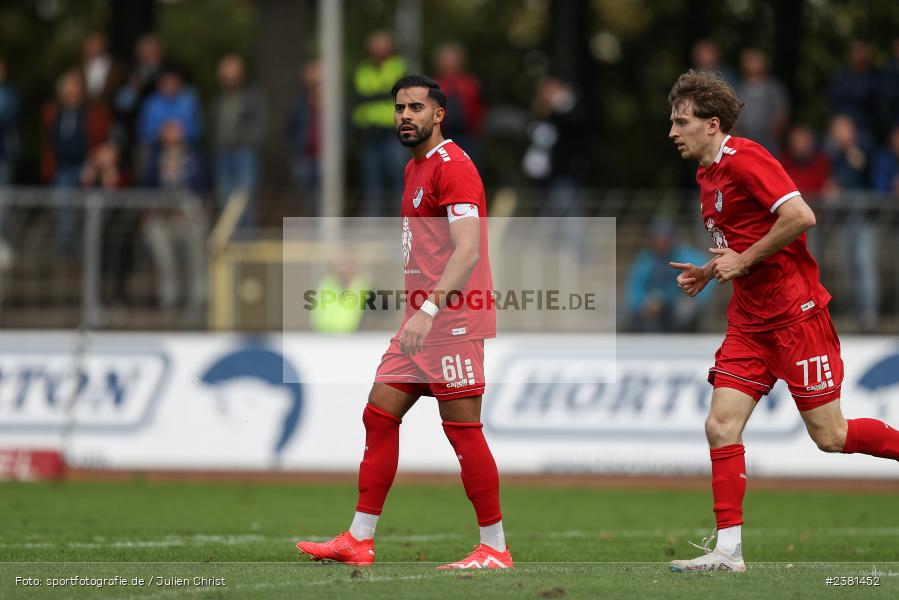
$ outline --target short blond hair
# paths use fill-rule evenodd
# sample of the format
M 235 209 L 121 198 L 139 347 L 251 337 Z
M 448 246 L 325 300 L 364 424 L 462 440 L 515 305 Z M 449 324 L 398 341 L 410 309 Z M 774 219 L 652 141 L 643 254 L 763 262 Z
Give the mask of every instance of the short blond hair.
M 744 103 L 739 100 L 731 85 L 724 80 L 720 74 L 691 70 L 680 75 L 668 95 L 669 104 L 673 107 L 687 100 L 691 103 L 694 115 L 703 119 L 715 117 L 719 119 L 721 132 L 729 133 L 736 123 Z

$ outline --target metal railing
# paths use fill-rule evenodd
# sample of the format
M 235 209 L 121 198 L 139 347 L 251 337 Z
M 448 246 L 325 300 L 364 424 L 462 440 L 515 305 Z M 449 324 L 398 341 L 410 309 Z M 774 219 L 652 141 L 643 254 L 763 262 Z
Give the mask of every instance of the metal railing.
M 822 281 L 835 298 L 830 308 L 842 331 L 855 332 L 873 329 L 881 333 L 899 333 L 899 202 L 896 198 L 861 191 L 834 198 L 807 198 L 819 221 L 808 237 L 810 246 L 821 267 Z M 683 190 L 578 190 L 575 204 L 566 204 L 564 208 L 549 206 L 551 195 L 534 189 L 517 190 L 506 188 L 488 194 L 490 217 L 613 217 L 616 221 L 616 268 L 613 275 L 588 262 L 570 266 L 577 278 L 613 277 L 618 294 L 619 330 L 629 329 L 621 312 L 626 305 L 626 281 L 636 254 L 648 246 L 652 222 L 662 217 L 671 220 L 681 241 L 705 255 L 711 241 L 700 217 L 698 192 Z M 213 266 L 216 281 L 211 324 L 215 329 L 280 329 L 281 321 L 282 262 L 288 256 L 324 271 L 334 254 L 323 245 L 285 246 L 273 236 L 266 240 L 226 242 L 227 252 L 219 252 Z M 729 288 L 720 287 L 690 330 L 720 332 L 725 324 Z M 370 246 L 350 246 L 346 249 L 355 253 L 370 274 L 400 269 L 391 245 L 374 253 Z M 859 296 L 860 270 L 866 268 L 877 284 L 867 291 L 876 295 L 874 323 L 866 322 Z M 874 250 L 873 257 L 860 268 L 854 255 L 865 252 L 851 246 L 859 238 Z M 378 319 L 367 319 L 362 322 L 362 329 L 377 329 L 385 327 Z M 261 289 L 271 291 L 267 299 L 251 291 Z M 598 243 L 587 236 L 586 245 Z M 388 219 L 388 228 L 397 226 Z
M 0 189 L 0 285 L 0 326 L 7 328 L 130 328 L 151 329 L 204 328 L 207 297 L 206 256 L 207 217 L 200 198 L 188 192 L 153 190 L 96 190 L 12 187 Z
M 233 235 L 246 199 L 235 193 L 210 233 L 201 199 L 188 193 L 153 190 L 85 190 L 42 188 L 0 188 L 0 328 L 166 329 L 277 330 L 283 326 L 282 286 L 285 261 L 293 261 L 317 273 L 326 271 L 335 254 L 319 242 L 283 244 L 281 229 L 254 235 Z M 808 237 L 812 251 L 821 266 L 822 281 L 834 297 L 830 310 L 842 332 L 873 330 L 882 333 L 899 333 L 899 198 L 859 192 L 826 199 L 807 198 L 819 221 Z M 540 263 L 575 280 L 593 282 L 598 278 L 613 280 L 617 288 L 619 315 L 626 302 L 626 281 L 636 254 L 649 245 L 651 224 L 661 217 L 671 220 L 681 240 L 704 254 L 710 243 L 699 214 L 697 192 L 677 190 L 580 190 L 562 206 L 552 206 L 552 195 L 535 190 L 506 189 L 489 192 L 490 217 L 615 217 L 615 271 L 599 268 L 589 260 L 565 265 L 551 260 Z M 355 253 L 364 269 L 378 278 L 399 273 L 395 217 L 384 222 L 388 235 L 378 242 L 376 232 L 343 250 Z M 720 287 L 693 327 L 698 331 L 722 331 L 729 291 Z M 500 235 L 528 237 L 509 225 L 492 232 L 498 244 Z M 363 329 L 382 329 L 385 322 L 376 318 L 363 320 Z M 608 249 L 593 234 L 584 233 L 588 247 Z
M 834 297 L 829 309 L 843 332 L 860 332 L 899 333 L 899 198 L 868 191 L 851 191 L 825 197 L 809 197 L 805 199 L 815 212 L 817 224 L 808 234 L 808 244 L 820 267 L 822 282 Z M 672 222 L 681 241 L 704 253 L 712 244 L 700 216 L 698 191 L 607 190 L 585 192 L 582 197 L 583 214 L 615 217 L 617 222 L 618 254 L 619 308 L 624 306 L 625 283 L 636 254 L 648 246 L 653 220 L 663 217 Z M 704 310 L 698 325 L 700 331 L 719 331 L 723 328 L 730 291 L 724 288 L 717 290 L 708 310 Z M 520 214 L 540 214 L 542 195 L 527 191 L 522 197 Z

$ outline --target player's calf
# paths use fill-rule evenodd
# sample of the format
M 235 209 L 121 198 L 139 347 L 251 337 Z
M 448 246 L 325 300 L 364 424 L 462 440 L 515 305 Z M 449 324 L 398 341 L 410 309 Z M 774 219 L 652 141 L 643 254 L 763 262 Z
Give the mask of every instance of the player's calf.
M 380 515 L 387 496 L 396 474 L 399 454 L 399 430 L 401 419 L 368 403 L 363 412 L 363 422 L 366 432 L 366 446 L 360 466 L 358 480 L 359 496 L 357 506 L 357 511 L 373 515 Z
M 444 421 L 443 426 L 445 433 L 453 448 L 460 463 L 463 486 L 475 510 L 479 526 L 483 528 L 501 521 L 501 515 L 499 491 L 499 480 L 497 467 L 483 434 L 483 426 L 480 422 L 464 423 Z

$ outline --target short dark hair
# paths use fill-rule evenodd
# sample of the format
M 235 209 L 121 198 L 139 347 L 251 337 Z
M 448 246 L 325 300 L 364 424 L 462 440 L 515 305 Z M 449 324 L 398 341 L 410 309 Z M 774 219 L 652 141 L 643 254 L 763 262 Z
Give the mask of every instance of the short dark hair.
M 159 78 L 170 75 L 178 77 L 181 81 L 186 82 L 187 80 L 187 72 L 181 63 L 167 62 L 159 68 Z
M 447 105 L 447 100 L 445 95 L 436 81 L 429 77 L 421 75 L 406 75 L 398 80 L 394 85 L 391 91 L 392 97 L 396 99 L 397 94 L 400 90 L 409 88 L 420 87 L 428 89 L 428 97 L 435 101 L 441 108 L 446 109 Z
M 679 76 L 668 96 L 669 104 L 673 107 L 683 101 L 688 100 L 692 103 L 693 113 L 697 117 L 705 119 L 716 117 L 720 120 L 720 130 L 728 134 L 734 126 L 744 105 L 738 98 L 730 84 L 726 82 L 720 74 L 691 70 Z

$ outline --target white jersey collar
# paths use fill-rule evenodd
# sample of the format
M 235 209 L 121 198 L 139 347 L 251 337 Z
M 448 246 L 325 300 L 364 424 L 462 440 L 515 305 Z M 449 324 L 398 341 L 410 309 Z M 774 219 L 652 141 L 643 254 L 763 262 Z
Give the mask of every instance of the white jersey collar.
M 727 135 L 723 140 L 720 147 L 716 157 L 714 161 L 715 163 L 719 163 L 724 152 L 725 146 L 727 142 L 731 137 L 731 135 Z
M 442 142 L 433 148 L 427 153 L 426 154 L 425 158 L 428 159 L 440 148 L 446 144 L 453 141 L 451 140 L 453 139 L 447 139 Z

